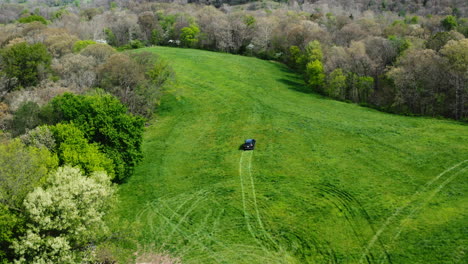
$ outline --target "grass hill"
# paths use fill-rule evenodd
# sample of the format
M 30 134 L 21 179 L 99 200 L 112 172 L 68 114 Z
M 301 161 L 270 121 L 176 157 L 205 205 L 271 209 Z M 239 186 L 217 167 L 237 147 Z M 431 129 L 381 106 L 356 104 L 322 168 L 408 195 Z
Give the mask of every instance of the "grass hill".
M 130 240 L 139 242 L 141 250 L 170 253 L 188 263 L 462 263 L 466 249 L 468 172 L 468 126 L 452 121 L 392 115 L 302 92 L 302 79 L 280 64 L 253 58 L 197 50 L 155 47 L 140 50 L 153 52 L 169 61 L 177 74 L 178 84 L 164 96 L 158 114 L 146 131 L 144 145 L 145 158 L 132 178 L 120 188 L 119 195 L 122 202 L 112 215 L 119 220 L 112 224 L 115 229 L 128 226 Z M 244 152 L 238 149 L 246 138 L 257 139 L 256 151 Z M 121 243 L 121 247 L 136 250 L 133 243 Z

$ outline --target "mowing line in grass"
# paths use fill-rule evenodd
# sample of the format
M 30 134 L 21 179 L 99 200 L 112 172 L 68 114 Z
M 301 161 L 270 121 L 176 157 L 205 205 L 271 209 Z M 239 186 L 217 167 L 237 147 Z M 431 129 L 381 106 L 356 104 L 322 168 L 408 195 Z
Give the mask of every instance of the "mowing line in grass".
M 391 224 L 394 220 L 402 211 L 415 202 L 417 196 L 422 193 L 436 181 L 449 172 L 467 162 L 468 160 L 463 161 L 458 163 L 447 169 L 441 173 L 425 184 L 421 190 L 412 195 L 410 202 L 403 206 L 398 208 L 391 216 L 387 218 L 385 222 L 381 227 L 375 234 L 369 242 L 368 246 L 367 246 L 365 251 L 362 256 L 360 263 L 362 263 L 364 259 L 379 237 L 387 227 L 387 226 Z M 446 185 L 445 181 L 438 187 Z M 466 170 L 464 168 L 462 171 Z
M 272 237 L 265 228 L 261 219 L 259 210 L 256 197 L 256 193 L 254 181 L 253 176 L 251 170 L 252 163 L 253 151 L 251 151 L 251 153 L 248 158 L 248 174 L 250 179 L 254 204 L 254 206 L 256 213 L 256 217 L 259 224 L 261 230 L 264 234 L 266 238 L 272 242 L 275 246 L 275 247 L 279 249 L 281 247 L 274 240 Z

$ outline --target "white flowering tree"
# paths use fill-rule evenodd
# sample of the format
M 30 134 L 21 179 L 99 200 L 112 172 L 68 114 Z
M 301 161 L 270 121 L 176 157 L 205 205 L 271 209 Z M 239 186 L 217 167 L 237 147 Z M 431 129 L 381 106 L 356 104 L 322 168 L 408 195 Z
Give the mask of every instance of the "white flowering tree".
M 107 174 L 103 172 L 94 173 L 87 177 L 83 175 L 79 169 L 70 167 L 62 167 L 50 176 L 45 186 L 36 188 L 33 192 L 29 193 L 24 201 L 24 206 L 28 223 L 26 234 L 13 242 L 13 247 L 18 258 L 15 263 L 80 263 L 80 253 L 89 243 L 96 239 L 96 230 L 106 230 L 103 217 L 109 208 L 114 189 Z

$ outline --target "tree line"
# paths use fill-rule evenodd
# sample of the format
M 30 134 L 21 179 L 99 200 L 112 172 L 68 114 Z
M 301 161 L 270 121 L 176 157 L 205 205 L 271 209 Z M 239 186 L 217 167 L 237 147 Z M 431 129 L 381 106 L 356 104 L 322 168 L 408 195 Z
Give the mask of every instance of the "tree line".
M 162 45 L 195 48 L 239 54 L 284 62 L 304 76 L 310 90 L 338 99 L 375 107 L 382 110 L 401 114 L 439 116 L 463 120 L 468 119 L 467 55 L 468 18 L 464 17 L 466 4 L 447 0 L 445 8 L 432 8 L 443 3 L 426 1 L 403 4 L 405 1 L 369 1 L 367 8 L 360 0 L 348 3 L 341 1 L 330 1 L 325 5 L 313 2 L 255 2 L 234 6 L 223 4 L 218 8 L 209 5 L 162 3 L 150 1 L 93 1 L 65 6 L 41 6 L 31 11 L 10 3 L 12 12 L 8 22 L 19 21 L 1 28 L 0 45 L 5 46 L 24 38 L 29 43 L 41 42 L 47 45 L 50 52 L 60 57 L 78 40 L 104 42 L 120 50 L 132 49 L 153 45 Z M 77 78 L 80 86 L 104 85 L 118 87 L 129 80 L 118 80 L 119 84 L 102 80 L 99 84 L 99 70 L 92 69 L 84 78 Z M 91 62 L 80 61 L 76 56 L 69 56 L 55 64 L 58 70 L 67 71 L 66 65 L 79 63 L 90 69 Z M 128 102 L 139 100 L 120 95 L 121 99 Z M 311 55 L 311 49 L 321 54 Z M 427 13 L 437 10 L 438 15 Z M 37 34 L 38 30 L 46 33 Z

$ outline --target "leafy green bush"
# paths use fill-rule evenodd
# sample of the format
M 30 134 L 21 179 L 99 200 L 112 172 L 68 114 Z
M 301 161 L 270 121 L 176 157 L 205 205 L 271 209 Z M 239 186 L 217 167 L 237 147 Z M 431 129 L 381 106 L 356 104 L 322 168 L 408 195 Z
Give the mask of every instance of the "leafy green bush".
M 45 25 L 47 24 L 47 20 L 43 17 L 39 15 L 29 15 L 31 16 L 23 17 L 19 19 L 18 20 L 19 23 L 27 23 L 36 22 L 36 21 L 41 23 Z
M 137 49 L 145 47 L 145 45 L 139 40 L 131 40 L 129 43 L 123 46 L 117 48 L 117 50 L 121 51 L 133 49 Z
M 57 158 L 53 155 L 45 148 L 26 147 L 19 139 L 15 140 L 0 144 L 0 203 L 16 209 L 20 208 L 26 195 L 36 187 L 41 185 L 44 181 L 47 174 L 58 166 Z
M 89 142 L 99 144 L 99 149 L 112 159 L 115 167 L 116 181 L 121 181 L 132 174 L 134 167 L 142 158 L 141 144 L 144 125 L 144 119 L 140 117 L 128 114 L 125 106 L 121 104 L 119 100 L 113 96 L 108 94 L 99 94 L 84 96 L 67 93 L 56 97 L 50 102 L 49 109 L 52 123 L 67 122 L 72 123 L 83 132 L 85 137 Z
M 57 153 L 59 160 L 61 166 L 66 165 L 75 166 L 83 170 L 85 174 L 91 174 L 92 172 L 105 171 L 112 179 L 114 175 L 113 162 L 106 155 L 100 152 L 99 145 L 95 143 L 93 144 L 88 143 L 88 140 L 84 137 L 84 133 L 72 124 L 62 124 L 58 124 L 50 127 L 52 133 L 57 144 L 55 151 Z
M 193 24 L 188 27 L 185 27 L 181 29 L 180 40 L 184 47 L 194 47 L 198 42 L 198 36 L 200 32 L 200 30 L 198 26 L 194 24 Z
M 22 42 L 3 49 L 0 53 L 3 71 L 9 79 L 17 79 L 17 86 L 24 87 L 33 86 L 37 85 L 41 77 L 41 71 L 47 71 L 50 67 L 51 59 L 51 55 L 49 54 L 45 45 L 39 43 L 30 45 L 24 42 Z M 12 87 L 8 87 L 8 90 L 15 88 L 13 85 Z
M 446 17 L 441 21 L 441 25 L 448 31 L 455 29 L 458 25 L 457 20 L 455 16 L 450 15 Z
M 96 44 L 96 42 L 92 40 L 79 40 L 74 43 L 73 48 L 72 47 L 73 52 L 77 53 L 84 49 L 88 46 L 91 45 Z

